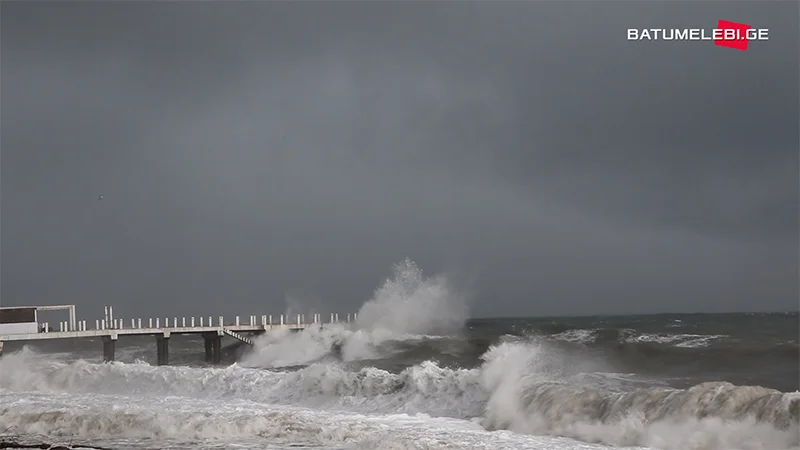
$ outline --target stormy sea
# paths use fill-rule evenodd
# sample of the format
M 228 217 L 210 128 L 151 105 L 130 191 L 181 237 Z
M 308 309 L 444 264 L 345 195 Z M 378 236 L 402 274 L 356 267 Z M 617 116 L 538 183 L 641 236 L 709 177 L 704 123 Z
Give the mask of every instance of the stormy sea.
M 470 319 L 468 304 L 444 276 L 425 277 L 411 260 L 401 261 L 360 310 L 357 321 L 349 324 L 327 324 L 301 332 L 279 331 L 258 335 L 252 348 L 226 342 L 224 365 L 205 364 L 202 338 L 174 336 L 170 340 L 170 366 L 157 366 L 153 338 L 120 338 L 115 363 L 102 363 L 101 340 L 78 339 L 22 344 L 8 342 L 0 366 L 0 440 L 92 445 L 115 449 L 535 449 L 558 450 L 633 448 L 683 450 L 799 449 L 798 420 L 800 414 L 798 312 L 761 314 L 675 314 L 589 317 Z

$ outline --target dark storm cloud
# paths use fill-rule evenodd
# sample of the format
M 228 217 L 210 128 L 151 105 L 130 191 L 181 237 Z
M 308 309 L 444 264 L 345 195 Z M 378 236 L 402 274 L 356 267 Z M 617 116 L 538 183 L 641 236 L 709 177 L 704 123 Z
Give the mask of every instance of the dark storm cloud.
M 75 302 L 86 308 L 113 303 L 125 314 L 275 311 L 288 293 L 332 310 L 355 309 L 388 273 L 391 263 L 409 255 L 430 272 L 451 267 L 475 276 L 475 314 L 532 314 L 797 308 L 798 118 L 798 5 L 789 3 L 476 2 L 186 3 L 15 2 L 2 4 L 2 303 Z M 628 42 L 626 28 L 713 28 L 719 18 L 770 29 L 770 39 L 741 52 L 703 43 Z

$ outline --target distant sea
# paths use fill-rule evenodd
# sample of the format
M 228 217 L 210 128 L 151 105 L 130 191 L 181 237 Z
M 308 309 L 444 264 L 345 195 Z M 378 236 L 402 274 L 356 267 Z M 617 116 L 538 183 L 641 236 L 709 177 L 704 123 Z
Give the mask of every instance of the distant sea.
M 0 430 L 25 441 L 76 442 L 120 449 L 168 448 L 337 449 L 597 449 L 627 446 L 669 449 L 798 449 L 799 378 L 798 313 L 781 314 L 671 315 L 608 317 L 470 320 L 458 334 L 448 336 L 379 334 L 333 325 L 300 333 L 284 333 L 259 337 L 255 350 L 232 346 L 226 349 L 226 365 L 211 368 L 203 362 L 203 340 L 189 337 L 171 338 L 171 366 L 155 366 L 155 341 L 151 338 L 129 338 L 118 341 L 117 362 L 104 365 L 100 340 L 42 341 L 30 344 L 8 343 L 0 365 Z

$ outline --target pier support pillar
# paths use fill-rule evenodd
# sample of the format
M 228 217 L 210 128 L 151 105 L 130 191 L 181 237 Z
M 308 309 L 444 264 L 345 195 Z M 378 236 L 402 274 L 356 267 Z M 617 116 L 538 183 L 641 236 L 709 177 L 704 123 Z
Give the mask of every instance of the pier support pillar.
M 2 357 L 3 353 L 4 341 L 0 341 L 0 357 Z
M 205 338 L 204 337 L 205 357 L 205 361 L 207 362 L 211 362 L 213 353 L 213 344 L 211 339 Z
M 222 337 L 217 332 L 203 333 L 205 348 L 205 361 L 214 364 L 219 364 L 221 361 L 221 343 Z
M 168 347 L 169 340 L 169 336 L 170 335 L 166 334 L 162 336 L 156 336 L 157 348 L 157 365 L 167 365 L 169 358 L 169 345 Z
M 115 359 L 115 348 L 116 338 L 109 336 L 102 336 L 103 346 L 103 358 L 104 362 L 113 362 Z

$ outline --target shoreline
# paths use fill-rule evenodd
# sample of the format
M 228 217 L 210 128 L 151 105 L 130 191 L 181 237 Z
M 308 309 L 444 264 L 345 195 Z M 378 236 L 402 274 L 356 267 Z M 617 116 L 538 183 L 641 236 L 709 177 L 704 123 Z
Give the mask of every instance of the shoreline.
M 40 442 L 33 442 L 25 443 L 15 439 L 0 438 L 0 449 L 30 449 L 53 450 L 75 450 L 79 449 L 102 450 L 113 450 L 113 449 L 85 444 L 60 444 Z

